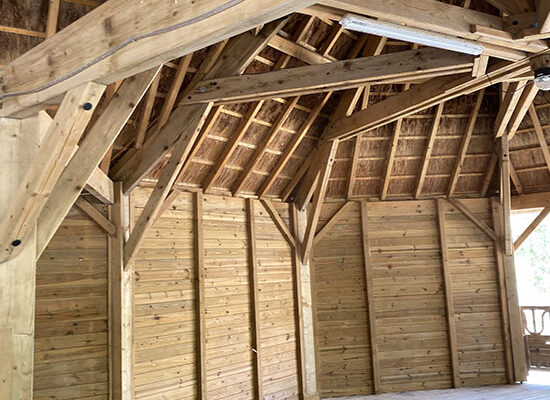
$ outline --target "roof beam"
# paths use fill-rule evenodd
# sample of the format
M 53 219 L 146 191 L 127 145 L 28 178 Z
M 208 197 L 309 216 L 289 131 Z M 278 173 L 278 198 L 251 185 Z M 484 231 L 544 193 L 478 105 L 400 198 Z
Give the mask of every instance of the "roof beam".
M 275 167 L 267 179 L 262 185 L 259 191 L 259 197 L 263 198 L 269 190 L 291 157 L 294 152 L 298 147 L 320 113 L 332 94 L 332 92 L 328 92 L 310 113 L 307 119 L 303 122 L 301 126 L 285 149 L 284 153 L 280 157 Z
M 465 159 L 478 117 L 486 90 L 483 89 L 478 93 L 477 98 L 467 124 L 466 131 L 463 137 L 451 179 L 448 191 L 448 197 L 452 198 L 454 195 Z
M 501 137 L 505 132 L 516 108 L 521 98 L 523 92 L 528 81 L 520 81 L 509 84 L 504 95 L 504 99 L 500 107 L 494 123 L 494 132 L 495 138 Z
M 202 0 L 171 2 L 136 2 L 132 0 L 112 0 L 104 3 L 58 33 L 1 69 L 0 78 L 3 82 L 0 117 L 27 115 L 43 107 L 43 103 L 83 83 L 93 81 L 106 85 L 162 64 L 166 61 L 177 58 L 244 32 L 311 5 L 315 0 Z M 87 51 L 81 51 L 83 45 Z
M 53 188 L 60 177 L 67 163 L 72 157 L 80 139 L 105 89 L 106 86 L 93 83 L 87 83 L 68 91 L 63 100 L 42 142 L 39 150 L 33 159 L 26 173 L 19 183 L 19 187 L 15 195 L 13 196 L 4 216 L 0 221 L 0 264 L 18 255 L 24 246 L 20 246 L 27 238 L 36 225 L 36 220 L 43 209 L 51 194 Z
M 550 215 L 550 207 L 546 207 L 541 211 L 533 221 L 518 238 L 514 243 L 514 249 L 517 250 L 523 243 L 536 229 L 544 220 L 549 213 Z
M 163 204 L 169 194 L 172 187 L 183 165 L 184 161 L 187 157 L 205 120 L 205 116 L 191 134 L 180 140 L 175 145 L 170 158 L 163 170 L 152 193 L 151 194 L 129 238 L 124 247 L 124 268 L 127 268 L 128 264 L 138 252 L 147 231 L 152 225 L 163 208 Z M 205 113 L 207 116 L 209 108 Z
M 546 0 L 537 0 L 537 5 L 536 9 L 539 25 L 540 33 L 546 33 L 550 32 L 550 3 Z
M 409 90 L 386 99 L 370 107 L 366 110 L 357 112 L 348 117 L 337 120 L 329 124 L 325 133 L 324 140 L 331 140 L 338 139 L 342 140 L 351 138 L 360 133 L 374 129 L 448 100 L 480 90 L 494 84 L 499 83 L 511 76 L 517 75 L 530 70 L 528 61 L 511 63 L 501 63 L 496 66 L 487 74 L 481 77 L 473 77 L 469 74 L 456 77 L 436 78 L 422 84 L 413 87 Z
M 449 202 L 456 208 L 460 211 L 472 222 L 479 228 L 495 241 L 497 240 L 497 236 L 494 230 L 490 227 L 484 222 L 474 215 L 460 200 L 456 199 L 449 199 Z
M 444 107 L 444 103 L 440 103 L 437 108 L 434 117 L 430 133 L 424 155 L 423 159 L 423 163 L 417 184 L 415 195 L 416 199 L 420 198 L 421 194 L 423 188 L 429 165 L 431 155 L 439 128 Z
M 510 140 L 513 138 L 519 128 L 527 113 L 529 108 L 539 91 L 539 88 L 534 84 L 532 83 L 524 89 L 510 120 L 508 126 L 508 133 Z
M 83 140 L 72 158 L 65 168 L 61 176 L 52 191 L 48 201 L 38 219 L 37 240 L 37 257 L 42 253 L 76 200 L 116 138 L 127 122 L 158 72 L 159 67 L 139 75 L 126 79 L 113 99 Z
M 433 48 L 426 48 L 370 57 L 346 60 L 324 64 L 306 66 L 263 73 L 203 81 L 186 98 L 185 103 L 212 102 L 218 104 L 256 100 L 275 97 L 285 97 L 359 87 L 367 84 L 400 83 L 421 78 L 428 78 L 471 71 L 474 59 L 470 56 Z
M 485 0 L 489 3 L 504 13 L 509 15 L 520 14 L 524 13 L 529 11 L 529 9 L 525 9 L 521 7 L 519 3 L 524 1 L 517 2 L 516 0 Z
M 166 124 L 149 138 L 141 149 L 126 153 L 113 168 L 111 173 L 113 180 L 123 182 L 124 192 L 127 193 L 138 184 L 141 179 L 152 170 L 157 163 L 165 156 L 186 130 L 193 129 L 192 124 L 197 125 L 207 108 L 205 105 L 179 105 L 172 112 Z M 261 50 L 265 47 L 270 38 L 277 33 L 287 20 L 282 20 L 267 24 L 257 36 L 249 31 L 230 40 L 217 59 L 218 61 L 205 74 L 206 79 L 222 75 L 229 76 L 241 73 Z

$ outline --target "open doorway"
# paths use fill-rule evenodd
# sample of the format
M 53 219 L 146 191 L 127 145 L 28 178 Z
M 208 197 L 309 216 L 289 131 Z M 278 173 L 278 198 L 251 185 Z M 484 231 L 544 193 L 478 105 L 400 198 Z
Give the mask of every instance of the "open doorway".
M 550 208 L 530 209 L 514 211 L 511 216 L 513 236 L 515 244 L 515 260 L 519 301 L 524 320 L 524 331 L 529 357 L 530 369 L 528 383 L 540 385 L 550 385 L 550 215 Z

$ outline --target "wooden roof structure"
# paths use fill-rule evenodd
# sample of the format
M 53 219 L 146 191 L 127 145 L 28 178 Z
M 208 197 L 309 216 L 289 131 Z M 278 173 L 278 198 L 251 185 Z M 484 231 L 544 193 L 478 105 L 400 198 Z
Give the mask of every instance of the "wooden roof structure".
M 477 60 L 471 57 L 384 38 L 372 37 L 343 29 L 337 21 L 345 10 L 421 27 L 449 26 L 449 32 L 482 43 L 486 49 L 481 62 L 492 65 L 503 59 L 520 61 L 547 48 L 544 40 L 511 39 L 518 36 L 510 16 L 498 17 L 525 11 L 533 12 L 529 1 L 480 1 L 465 2 L 412 1 L 374 2 L 362 11 L 359 1 L 327 1 L 289 16 L 276 25 L 259 26 L 250 35 L 265 36 L 252 59 L 243 63 L 246 78 L 204 79 L 226 75 L 212 72 L 212 68 L 223 63 L 238 38 L 228 39 L 167 62 L 114 143 L 110 160 L 104 158 L 102 170 L 114 178 L 123 177 L 129 155 L 140 148 L 147 153 L 149 139 L 178 111 L 177 106 L 212 100 L 214 105 L 175 183 L 175 187 L 224 195 L 281 199 L 292 198 L 313 154 L 329 124 L 340 125 L 337 118 L 380 104 L 382 110 L 392 96 L 415 97 L 402 92 L 410 87 L 419 88 L 434 76 L 464 76 L 472 71 Z M 341 140 L 337 147 L 326 190 L 326 198 L 410 199 L 446 196 L 479 197 L 496 191 L 496 159 L 494 138 L 509 131 L 513 187 L 517 194 L 545 191 L 550 187 L 550 158 L 546 147 L 550 104 L 545 93 L 538 93 L 526 71 L 504 79 L 501 87 L 478 71 L 480 85 L 433 101 L 401 113 L 388 107 L 389 119 L 376 121 L 368 131 Z M 45 37 L 92 11 L 99 1 L 53 1 L 58 7 L 17 2 L 5 2 L 0 29 L 1 63 L 7 65 L 21 54 L 39 44 Z M 323 82 L 335 62 L 365 56 L 386 57 L 382 62 L 392 63 L 407 57 L 409 67 L 367 77 L 362 69 L 377 65 L 352 66 L 359 80 L 348 82 L 350 70 L 343 66 L 332 82 Z M 170 153 L 162 152 L 137 176 L 132 177 L 130 188 L 139 182 L 155 184 Z M 96 115 L 105 109 L 121 81 L 112 83 L 100 102 Z M 455 14 L 464 20 L 461 27 L 450 25 Z M 416 21 L 406 21 L 409 10 L 415 10 Z M 430 22 L 431 8 L 438 9 L 438 18 Z M 266 80 L 272 83 L 273 88 L 258 89 Z M 274 80 L 285 81 L 288 87 L 279 88 Z M 308 82 L 303 81 L 320 76 L 319 82 Z M 249 94 L 240 93 L 246 84 Z M 9 20 L 18 14 L 23 18 Z M 422 72 L 415 71 L 417 63 Z
M 131 337 L 131 289 L 133 264 L 154 223 L 179 199 L 192 232 L 193 247 L 184 248 L 185 258 L 197 257 L 197 297 L 201 296 L 208 245 L 204 243 L 203 202 L 215 197 L 216 208 L 230 207 L 234 215 L 221 212 L 221 219 L 246 221 L 246 226 L 228 228 L 242 232 L 245 245 L 238 244 L 251 268 L 252 298 L 257 293 L 256 212 L 267 219 L 285 247 L 288 271 L 294 268 L 307 279 L 296 278 L 296 297 L 303 316 L 300 335 L 309 348 L 301 353 L 303 370 L 315 369 L 314 338 L 310 266 L 319 236 L 337 224 L 340 213 L 353 200 L 355 240 L 347 244 L 364 253 L 358 274 L 369 274 L 369 229 L 383 235 L 392 212 L 401 212 L 398 227 L 419 222 L 418 239 L 441 259 L 445 282 L 435 290 L 440 297 L 445 287 L 449 331 L 454 329 L 445 218 L 454 213 L 469 224 L 453 226 L 453 235 L 474 224 L 484 240 L 476 247 L 489 254 L 498 268 L 501 301 L 509 313 L 511 347 L 509 381 L 524 381 L 527 371 L 515 282 L 510 212 L 516 201 L 548 207 L 550 188 L 550 96 L 534 83 L 534 70 L 550 67 L 550 1 L 542 0 L 180 0 L 167 2 L 124 0 L 4 0 L 0 5 L 0 158 L 5 166 L 0 173 L 0 300 L 9 306 L 0 309 L 0 348 L 10 348 L 12 359 L 0 366 L 0 384 L 13 385 L 12 398 L 30 398 L 23 392 L 32 390 L 32 376 L 24 366 L 32 364 L 34 307 L 27 304 L 35 295 L 36 264 L 74 205 L 108 234 L 109 300 L 113 398 L 127 398 L 131 358 L 124 349 Z M 465 43 L 481 50 L 475 56 L 381 36 L 375 36 L 344 29 L 341 21 L 348 14 Z M 129 194 L 147 193 L 137 215 L 132 214 Z M 316 391 L 315 376 L 302 373 L 305 394 Z M 452 338 L 454 386 L 459 386 L 458 355 Z M 413 257 L 417 247 L 404 232 L 403 244 Z M 198 331 L 204 333 L 204 309 L 197 309 Z M 206 379 L 205 359 L 198 357 L 201 382 Z M 261 336 L 256 325 L 253 349 L 261 349 Z M 372 230 L 368 207 L 379 209 Z M 370 316 L 374 294 L 365 288 Z M 403 249 L 395 237 L 388 237 L 395 249 Z M 459 237 L 460 245 L 470 250 L 470 241 Z M 344 220 L 337 230 L 349 231 Z

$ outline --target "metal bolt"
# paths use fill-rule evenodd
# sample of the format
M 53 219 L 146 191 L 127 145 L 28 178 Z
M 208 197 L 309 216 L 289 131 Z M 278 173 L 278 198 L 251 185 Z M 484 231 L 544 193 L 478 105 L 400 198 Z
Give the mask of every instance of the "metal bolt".
M 92 104 L 90 102 L 86 102 L 85 104 L 84 102 L 83 109 L 87 111 L 88 111 L 92 109 Z
M 14 240 L 11 244 L 12 244 L 12 246 L 16 247 L 20 245 L 21 244 L 21 240 L 19 239 Z
M 206 87 L 204 86 L 200 86 L 199 90 L 200 90 L 201 93 L 205 93 L 206 91 Z

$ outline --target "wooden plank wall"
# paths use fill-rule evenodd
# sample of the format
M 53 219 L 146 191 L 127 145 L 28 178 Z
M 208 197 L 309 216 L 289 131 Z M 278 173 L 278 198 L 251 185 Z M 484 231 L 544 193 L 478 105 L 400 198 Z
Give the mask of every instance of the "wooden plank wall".
M 187 193 L 182 193 L 152 226 L 135 260 L 134 331 L 135 373 L 134 382 L 136 399 L 195 399 L 202 390 L 208 399 L 292 399 L 298 396 L 298 366 L 297 362 L 293 256 L 290 248 L 262 204 L 257 201 L 253 202 L 255 228 L 252 239 L 248 227 L 248 208 L 245 200 Z M 138 217 L 149 193 L 148 189 L 135 189 L 131 198 L 133 221 Z M 251 239 L 255 245 L 257 291 L 253 302 L 250 250 Z M 288 207 L 282 204 L 279 209 L 281 215 L 288 223 Z M 254 346 L 255 329 L 259 330 L 260 346 Z M 199 306 L 195 300 L 200 296 L 205 301 Z M 252 319 L 257 309 L 258 321 Z
M 73 208 L 38 261 L 36 277 L 35 351 L 34 358 L 34 399 L 80 399 L 105 400 L 109 399 L 108 342 L 108 271 L 107 234 L 87 216 L 77 209 Z
M 449 286 L 445 285 L 438 216 L 437 201 L 419 201 L 350 204 L 338 215 L 338 219 L 315 244 L 313 262 L 315 274 L 315 301 L 321 397 L 341 396 L 362 393 L 390 392 L 500 383 L 506 382 L 506 358 L 497 261 L 493 241 L 462 214 L 447 203 L 444 223 L 449 261 L 446 266 L 450 278 Z M 476 216 L 492 226 L 489 200 L 483 199 L 463 201 Z M 453 360 L 450 343 L 453 334 L 456 339 L 457 384 L 453 384 Z M 321 223 L 329 220 L 340 205 L 324 204 Z M 451 318 L 454 323 L 454 333 L 447 318 L 447 304 L 451 304 Z M 367 293 L 367 287 L 372 287 L 372 293 Z

